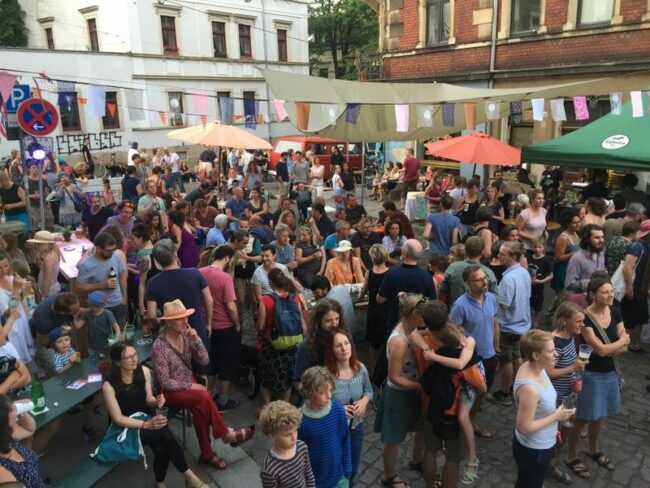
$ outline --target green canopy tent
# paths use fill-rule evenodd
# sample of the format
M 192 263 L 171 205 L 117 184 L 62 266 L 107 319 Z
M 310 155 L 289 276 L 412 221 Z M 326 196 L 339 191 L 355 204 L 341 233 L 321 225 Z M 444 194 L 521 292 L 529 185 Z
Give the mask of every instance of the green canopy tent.
M 562 166 L 567 166 L 640 171 L 650 171 L 650 114 L 639 117 L 632 117 L 631 103 L 624 104 L 620 115 L 609 114 L 575 131 L 558 138 L 522 147 L 521 163 L 552 164 Z

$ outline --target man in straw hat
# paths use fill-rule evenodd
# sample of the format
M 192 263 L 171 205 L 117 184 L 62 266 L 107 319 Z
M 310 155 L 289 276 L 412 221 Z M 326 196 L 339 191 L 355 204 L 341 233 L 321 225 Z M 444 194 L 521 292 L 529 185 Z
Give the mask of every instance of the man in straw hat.
M 224 459 L 216 455 L 211 446 L 210 428 L 214 439 L 221 438 L 224 442 L 235 446 L 252 438 L 255 429 L 254 425 L 236 431 L 227 427 L 222 418 L 218 408 L 205 387 L 192 373 L 192 362 L 205 366 L 209 363 L 208 353 L 197 331 L 189 325 L 188 318 L 196 314 L 194 308 L 186 308 L 179 298 L 163 304 L 163 315 L 159 318 L 165 323 L 163 331 L 155 340 L 152 346 L 151 355 L 156 378 L 169 407 L 173 409 L 190 408 L 201 453 L 200 460 L 218 469 L 224 469 L 227 465 Z

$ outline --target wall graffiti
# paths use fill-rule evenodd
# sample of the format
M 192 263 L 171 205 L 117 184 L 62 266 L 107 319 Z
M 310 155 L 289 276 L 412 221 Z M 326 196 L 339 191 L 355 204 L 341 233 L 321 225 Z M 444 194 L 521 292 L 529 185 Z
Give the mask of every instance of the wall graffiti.
M 90 147 L 91 151 L 101 151 L 116 148 L 122 146 L 122 135 L 115 131 L 107 132 L 61 135 L 56 136 L 56 152 L 61 155 L 66 155 L 82 151 L 84 137 L 89 137 Z

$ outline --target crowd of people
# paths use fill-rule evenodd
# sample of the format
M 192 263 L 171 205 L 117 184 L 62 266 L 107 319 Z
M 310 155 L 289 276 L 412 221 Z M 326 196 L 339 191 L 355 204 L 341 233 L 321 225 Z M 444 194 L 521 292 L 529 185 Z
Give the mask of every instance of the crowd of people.
M 170 461 L 192 488 L 206 486 L 190 468 L 160 409 L 189 410 L 200 449 L 200 461 L 217 470 L 228 465 L 211 447 L 214 439 L 236 446 L 255 436 L 255 423 L 237 429 L 226 426 L 221 413 L 241 406 L 232 384 L 253 386 L 252 402 L 260 390 L 259 426 L 273 443 L 260 471 L 263 487 L 354 487 L 362 456 L 364 436 L 374 429 L 384 447 L 381 486 L 406 487 L 396 470 L 399 448 L 414 431 L 410 468 L 421 472 L 427 488 L 475 484 L 482 475 L 476 442 L 488 442 L 496 435 L 479 418 L 484 398 L 506 409 L 515 402 L 517 410 L 512 443 L 518 487 L 541 487 L 546 476 L 570 484 L 572 475 L 588 479 L 592 474 L 576 451 L 584 427 L 588 430 L 588 456 L 604 469 L 614 470 L 615 462 L 601 447 L 601 424 L 620 411 L 621 372 L 616 356 L 627 351 L 642 353 L 641 329 L 648 321 L 650 219 L 646 219 L 646 194 L 631 191 L 634 175 L 628 175 L 622 193 L 597 195 L 601 174 L 583 191 L 584 205 L 563 199 L 562 172 L 547 166 L 538 189 L 522 170 L 513 182 L 497 171 L 491 184 L 423 169 L 411 150 L 403 163 L 389 164 L 373 183 L 376 198 L 384 200 L 378 217 L 370 216 L 355 194 L 356 179 L 341 154 L 332 154 L 331 188 L 323 165 L 310 152 L 282 153 L 273 185 L 268 184 L 268 158 L 262 153 L 205 147 L 196 165 L 197 189 L 185 191 L 180 157 L 165 147 L 147 161 L 135 145 L 121 183 L 121 199 L 107 184 L 97 193 L 83 193 L 83 180 L 89 164 L 68 172 L 57 166 L 53 184 L 45 171 L 45 197 L 53 188 L 59 208 L 41 223 L 37 164 L 28 165 L 29 192 L 25 193 L 14 170 L 0 174 L 0 194 L 6 220 L 20 220 L 32 234 L 22 251 L 14 234 L 3 234 L 0 255 L 0 355 L 13 361 L 9 373 L 0 379 L 0 394 L 18 397 L 34 376 L 50 377 L 70 368 L 88 354 L 107 352 L 111 362 L 101 393 L 112 424 L 139 431 L 142 442 L 153 450 L 155 484 L 163 488 Z M 56 423 L 33 439 L 35 426 L 28 413 L 17 417 L 7 396 L 0 401 L 0 479 L 44 487 L 32 447 L 40 453 L 59 427 Z M 59 278 L 60 254 L 53 224 L 79 226 L 94 245 L 85 250 L 73 284 Z M 128 323 L 153 330 L 152 370 L 140 364 L 134 345 L 119 340 Z M 407 194 L 422 184 L 431 211 L 419 236 L 403 209 Z M 85 405 L 81 436 L 98 438 L 91 414 L 98 401 Z M 365 337 L 357 331 L 357 306 L 365 307 Z M 376 409 L 373 427 L 363 425 L 369 408 Z M 437 476 L 436 455 L 442 449 L 446 462 Z M 133 419 L 135 412 L 149 412 L 147 420 Z M 561 228 L 550 237 L 553 221 Z

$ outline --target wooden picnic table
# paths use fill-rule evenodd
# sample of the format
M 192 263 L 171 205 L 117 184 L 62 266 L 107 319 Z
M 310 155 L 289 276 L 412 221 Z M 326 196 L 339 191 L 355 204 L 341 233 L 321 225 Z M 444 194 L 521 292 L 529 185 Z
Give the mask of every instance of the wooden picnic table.
M 99 366 L 99 361 L 111 361 L 107 354 L 103 358 L 96 354 L 85 359 L 63 372 L 43 382 L 47 411 L 34 415 L 37 430 L 57 419 L 102 389 L 102 382 L 87 383 L 79 389 L 68 389 L 67 386 L 79 379 L 87 380 L 89 374 L 100 373 Z M 142 330 L 137 330 L 133 344 L 138 354 L 138 362 L 142 363 L 148 360 L 151 355 L 152 338 L 143 339 Z

